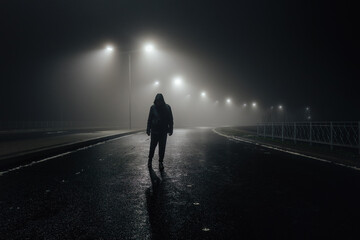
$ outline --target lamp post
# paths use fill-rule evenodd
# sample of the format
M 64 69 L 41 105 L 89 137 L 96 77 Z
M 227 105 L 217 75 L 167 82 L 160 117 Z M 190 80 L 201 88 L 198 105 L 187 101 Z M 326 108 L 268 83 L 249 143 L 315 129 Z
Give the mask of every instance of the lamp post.
M 132 129 L 132 115 L 131 106 L 132 88 L 132 68 L 131 64 L 132 60 L 132 53 L 136 53 L 142 51 L 140 50 L 129 50 L 131 51 L 126 51 L 118 53 L 121 55 L 126 54 L 128 55 L 128 71 L 129 89 L 129 129 Z M 150 53 L 154 51 L 155 49 L 154 45 L 150 43 L 148 43 L 144 46 L 143 50 L 148 53 Z M 113 52 L 114 48 L 111 46 L 107 46 L 106 49 L 107 52 Z
M 129 67 L 128 71 L 129 81 L 129 129 L 133 128 L 131 126 L 131 99 L 132 87 L 131 70 L 131 54 L 129 51 L 128 56 L 128 62 L 129 66 L 127 67 Z

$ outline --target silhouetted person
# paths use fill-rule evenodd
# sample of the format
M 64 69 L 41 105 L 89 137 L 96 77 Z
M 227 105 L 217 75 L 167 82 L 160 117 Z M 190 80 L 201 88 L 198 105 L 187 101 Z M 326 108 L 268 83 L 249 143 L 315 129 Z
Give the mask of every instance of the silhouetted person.
M 173 117 L 171 109 L 169 105 L 165 103 L 164 98 L 162 94 L 158 93 L 155 98 L 153 106 L 151 106 L 147 123 L 147 128 L 146 132 L 148 136 L 151 134 L 151 138 L 149 155 L 148 160 L 148 166 L 151 167 L 154 154 L 157 144 L 159 144 L 159 169 L 163 171 L 163 163 L 165 152 L 167 137 L 168 133 L 170 137 L 173 133 Z

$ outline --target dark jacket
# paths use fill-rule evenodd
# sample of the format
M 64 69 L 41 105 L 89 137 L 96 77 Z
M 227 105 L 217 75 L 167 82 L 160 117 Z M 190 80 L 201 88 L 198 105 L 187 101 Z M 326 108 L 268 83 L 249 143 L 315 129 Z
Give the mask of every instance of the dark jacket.
M 171 107 L 167 104 L 165 102 L 162 94 L 157 94 L 155 98 L 154 103 L 151 107 L 150 110 L 147 123 L 147 133 L 149 134 L 150 132 L 155 133 L 168 133 L 172 134 L 173 132 L 173 117 L 171 109 Z

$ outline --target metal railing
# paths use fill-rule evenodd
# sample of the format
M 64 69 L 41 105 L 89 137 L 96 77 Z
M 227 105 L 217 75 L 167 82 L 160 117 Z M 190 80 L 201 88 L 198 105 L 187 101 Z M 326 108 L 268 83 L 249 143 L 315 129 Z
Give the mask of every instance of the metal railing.
M 297 141 L 313 143 L 324 144 L 328 144 L 332 150 L 334 146 L 357 148 L 360 155 L 360 122 L 282 122 L 278 123 L 261 123 L 257 124 L 257 136 L 276 138 L 283 140 L 290 140 L 296 143 Z

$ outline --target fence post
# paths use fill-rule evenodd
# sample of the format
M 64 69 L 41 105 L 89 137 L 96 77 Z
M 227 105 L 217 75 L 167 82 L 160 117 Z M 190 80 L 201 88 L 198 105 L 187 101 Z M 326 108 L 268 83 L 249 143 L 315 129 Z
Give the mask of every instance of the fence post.
M 263 137 L 265 138 L 266 125 L 265 127 L 266 124 L 264 122 L 264 131 L 263 135 L 264 133 Z
M 330 122 L 330 142 L 331 150 L 333 150 L 333 124 L 334 123 Z
M 282 141 L 284 141 L 284 122 L 282 122 Z
M 312 144 L 312 122 L 310 122 L 309 135 L 309 140 L 311 146 Z
M 274 139 L 274 123 L 272 121 L 272 139 Z
M 294 142 L 296 145 L 296 122 L 294 122 Z

